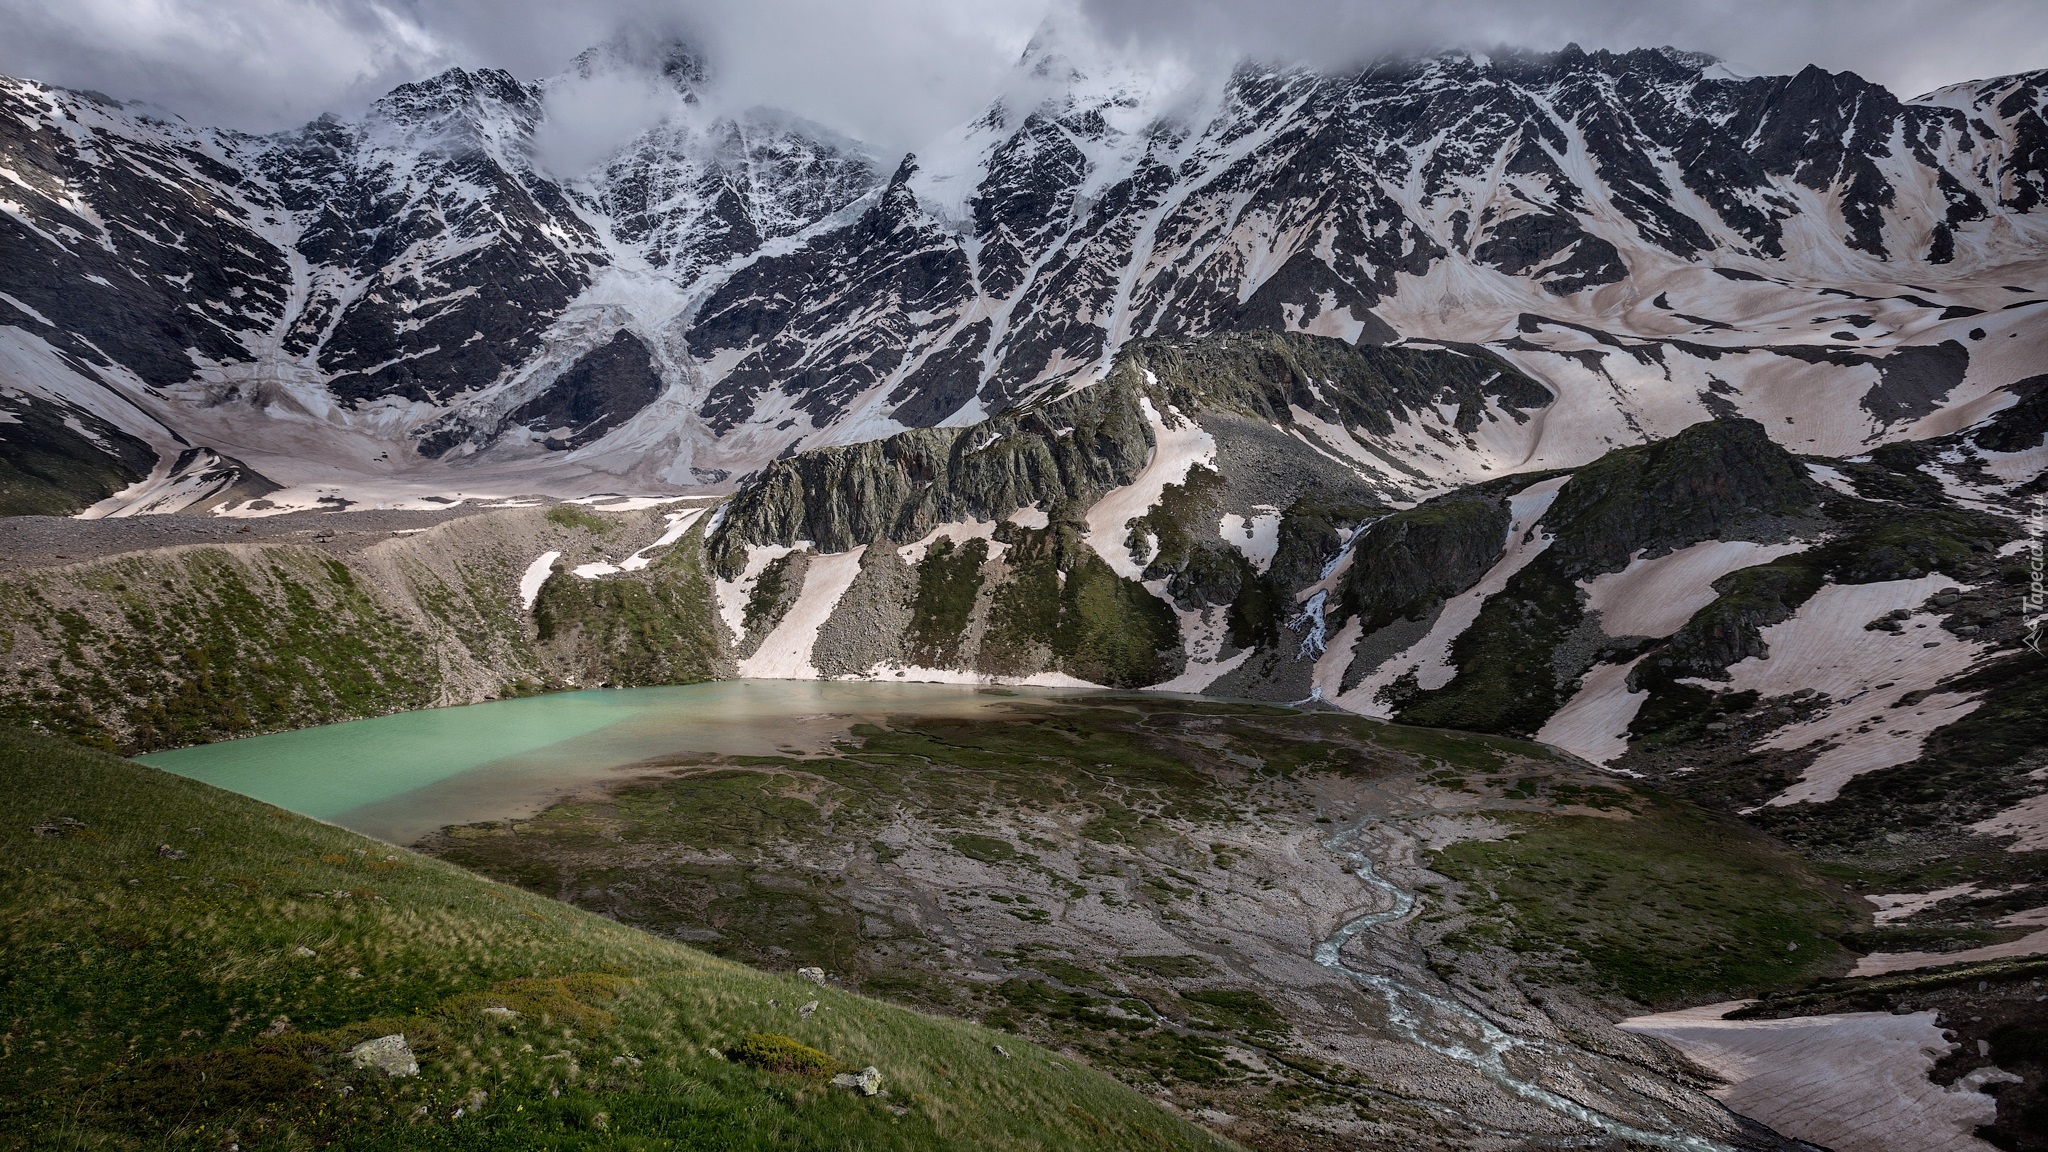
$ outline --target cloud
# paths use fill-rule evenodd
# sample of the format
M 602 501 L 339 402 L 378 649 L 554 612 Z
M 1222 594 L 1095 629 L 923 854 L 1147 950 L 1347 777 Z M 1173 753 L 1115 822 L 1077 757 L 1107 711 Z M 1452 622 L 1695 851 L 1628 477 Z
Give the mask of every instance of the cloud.
M 706 48 L 723 101 L 781 107 L 876 145 L 883 154 L 916 148 L 935 133 L 972 116 L 997 91 L 1034 28 L 1049 14 L 1076 35 L 1156 69 L 1164 59 L 1196 70 L 1244 56 L 1338 67 L 1388 52 L 1449 46 L 1632 47 L 1669 44 L 1716 54 L 1751 72 L 1791 72 L 1810 62 L 1859 72 L 1906 95 L 1958 80 L 2048 66 L 2048 5 L 2034 0 L 1554 0 L 790 0 L 62 0 L 0 0 L 0 70 L 168 107 L 195 121 L 265 131 L 296 125 L 327 109 L 350 115 L 388 88 L 453 65 L 503 67 L 528 80 L 557 73 L 581 50 L 625 30 L 686 34 Z M 642 120 L 656 107 L 645 91 L 590 92 L 576 115 L 593 138 L 588 149 L 564 133 L 554 144 L 565 163 Z
M 1908 98 L 1947 83 L 2048 67 L 2048 5 L 2035 0 L 1776 0 L 1309 0 L 1079 0 L 1081 10 L 1099 34 L 1131 51 L 1173 51 L 1205 59 L 1250 57 L 1342 67 L 1382 54 L 1443 47 L 1556 49 L 1573 42 L 1590 49 L 1670 46 L 1712 54 L 1756 75 L 1793 73 L 1808 64 L 1858 73 Z
M 559 177 L 571 177 L 586 172 L 646 130 L 685 110 L 682 98 L 674 88 L 661 84 L 656 76 L 646 73 L 605 72 L 585 78 L 575 76 L 551 87 L 546 94 L 547 117 L 534 137 L 535 156 L 541 167 Z
M 145 0 L 0 0 L 0 70 L 159 106 L 200 122 L 267 131 L 303 122 L 331 107 L 360 105 L 389 88 L 446 66 L 451 47 L 401 7 L 372 0 Z

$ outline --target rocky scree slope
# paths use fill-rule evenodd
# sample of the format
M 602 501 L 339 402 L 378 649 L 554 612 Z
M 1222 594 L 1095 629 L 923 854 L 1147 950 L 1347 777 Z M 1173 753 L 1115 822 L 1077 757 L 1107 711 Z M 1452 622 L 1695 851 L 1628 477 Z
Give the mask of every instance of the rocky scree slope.
M 1096 59 L 1049 28 L 1019 60 L 1015 94 L 901 163 L 779 112 L 720 113 L 715 62 L 681 44 L 607 43 L 537 84 L 494 70 L 456 70 L 394 90 L 361 117 L 256 138 L 25 80 L 0 81 L 0 406 L 7 413 L 0 492 L 14 510 L 280 509 L 513 493 L 722 486 L 793 449 L 873 440 L 911 427 L 959 426 L 1097 378 L 1130 341 L 1249 331 L 1489 345 L 1560 399 L 1540 463 L 1563 468 L 1724 411 L 1753 416 L 1790 447 L 1844 456 L 1886 439 L 1949 433 L 1981 416 L 2036 348 L 2043 84 L 2038 73 L 1961 85 L 1906 102 L 1850 73 L 1739 78 L 1707 58 L 1671 50 L 1402 58 L 1341 74 L 1246 65 L 1214 78 L 1192 104 L 1127 63 Z M 660 122 L 605 157 L 574 158 L 556 109 L 597 85 L 642 89 Z M 1501 464 L 1485 451 L 1416 457 L 1418 496 Z

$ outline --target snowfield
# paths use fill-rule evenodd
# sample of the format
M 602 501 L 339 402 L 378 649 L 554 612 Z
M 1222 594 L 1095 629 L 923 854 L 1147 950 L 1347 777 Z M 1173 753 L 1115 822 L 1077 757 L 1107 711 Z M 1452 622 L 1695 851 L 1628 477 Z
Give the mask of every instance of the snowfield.
M 1628 752 L 1627 730 L 1649 693 L 1628 691 L 1627 678 L 1642 657 L 1620 664 L 1601 664 L 1586 672 L 1572 698 L 1549 719 L 1536 735 L 1536 740 L 1565 750 L 1601 767 Z
M 1620 1022 L 1621 1029 L 1664 1040 L 1727 1082 L 1712 1093 L 1737 1112 L 1757 1119 L 1782 1133 L 1841 1152 L 1992 1152 L 1992 1146 L 1974 1137 L 1974 1129 L 1995 1119 L 1996 1103 L 1979 1089 L 2004 1075 L 1976 1073 L 1946 1090 L 1926 1076 L 1937 1058 L 1954 1050 L 1931 1011 L 1908 1014 L 1856 1013 L 1771 1020 L 1722 1020 L 1721 1015 L 1749 1003 L 1745 1000 L 1638 1017 Z
M 1215 440 L 1192 420 L 1169 408 L 1172 424 L 1163 419 L 1149 396 L 1140 396 L 1139 404 L 1155 441 L 1147 463 L 1130 484 L 1107 493 L 1085 512 L 1087 543 L 1121 577 L 1140 580 L 1145 564 L 1134 560 L 1127 542 L 1130 521 L 1146 515 L 1159 501 L 1166 485 L 1183 483 L 1192 467 L 1214 465 L 1216 450 Z
M 1767 699 L 1809 689 L 1829 696 L 1829 704 L 1815 717 L 1784 726 L 1757 747 L 1790 750 L 1820 745 L 1823 749 L 1798 782 L 1766 803 L 1773 806 L 1830 800 L 1856 775 L 1916 759 L 1928 733 L 1975 710 L 1979 701 L 1956 693 L 1935 692 L 1910 705 L 1901 702 L 1909 693 L 1924 693 L 1974 664 L 1984 646 L 1942 631 L 1935 616 L 1920 612 L 1902 621 L 1899 633 L 1864 629 L 1864 625 L 1898 609 L 1914 610 L 1939 591 L 1958 587 L 1957 582 L 1937 572 L 1917 579 L 1822 587 L 1788 620 L 1762 630 L 1769 656 L 1741 661 L 1729 669 L 1728 691 L 1755 691 Z M 1725 685 L 1696 682 L 1716 689 Z
M 1716 600 L 1713 582 L 1733 572 L 1805 550 L 1811 545 L 1801 542 L 1765 545 L 1742 541 L 1707 541 L 1652 559 L 1635 559 L 1623 571 L 1601 575 L 1580 584 L 1588 594 L 1587 609 L 1600 612 L 1602 629 L 1610 636 L 1666 637 L 1677 631 L 1693 614 Z

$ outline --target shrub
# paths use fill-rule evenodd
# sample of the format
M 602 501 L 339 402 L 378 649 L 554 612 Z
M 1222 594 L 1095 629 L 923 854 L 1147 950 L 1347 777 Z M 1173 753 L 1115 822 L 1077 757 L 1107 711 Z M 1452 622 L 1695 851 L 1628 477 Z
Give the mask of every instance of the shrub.
M 594 534 L 602 535 L 608 533 L 613 525 L 595 512 L 578 505 L 562 504 L 549 508 L 545 516 L 552 524 L 569 529 L 581 528 Z
M 749 1035 L 725 1052 L 730 1060 L 767 1071 L 813 1076 L 823 1075 L 832 1069 L 833 1061 L 827 1054 L 786 1035 L 756 1032 Z

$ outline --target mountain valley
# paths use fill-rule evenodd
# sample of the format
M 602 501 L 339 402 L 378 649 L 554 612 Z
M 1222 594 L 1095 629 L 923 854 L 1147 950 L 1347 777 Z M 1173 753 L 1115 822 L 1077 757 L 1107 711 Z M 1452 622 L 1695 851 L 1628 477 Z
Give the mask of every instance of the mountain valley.
M 121 825 L 123 789 L 262 827 L 263 878 L 384 849 L 113 758 L 483 701 L 732 680 L 948 684 L 988 708 L 970 721 L 880 709 L 837 739 L 765 756 L 678 747 L 494 819 L 438 827 L 390 859 L 563 925 L 589 957 L 482 962 L 455 984 L 342 1005 L 287 981 L 125 1056 L 19 974 L 0 986 L 43 1045 L 67 1026 L 105 1050 L 60 1065 L 15 1025 L 4 1060 L 33 1062 L 38 1104 L 0 1101 L 0 1139 L 32 1147 L 62 1093 L 92 1093 L 79 1139 L 121 1131 L 121 1077 L 187 1060 L 293 1060 L 288 1077 L 341 1075 L 334 1051 L 283 1053 L 236 1031 L 285 1005 L 308 1032 L 412 1013 L 538 1093 L 550 1074 L 432 1005 L 587 970 L 674 1047 L 652 984 L 715 971 L 721 1022 L 792 981 L 733 965 L 823 969 L 841 1008 L 961 1047 L 892 1110 L 792 1079 L 759 1089 L 798 1145 L 959 1146 L 986 1105 L 1013 1146 L 1340 1148 L 2040 1148 L 2048 1106 L 2048 669 L 2040 651 L 2048 503 L 2048 71 L 1983 80 L 1905 100 L 1849 72 L 1754 77 L 1677 49 L 1395 56 L 1342 73 L 1246 62 L 1184 90 L 1046 28 L 981 116 L 902 158 L 782 111 L 731 108 L 715 61 L 681 42 L 615 40 L 541 82 L 461 68 L 397 88 L 361 115 L 259 137 L 29 80 L 0 79 L 0 710 L 23 860 L 9 970 L 58 954 L 62 906 L 134 919 L 136 831 L 107 875 L 63 829 Z M 140 1143 L 292 1147 L 335 1131 L 258 1093 Z M 560 108 L 619 86 L 646 96 L 657 120 L 598 160 L 565 170 Z M 721 1024 L 676 1050 L 667 1091 L 755 1092 L 716 1050 L 755 1025 Z M 624 1081 L 531 1100 L 564 1133 L 649 1096 Z M 1090 1065 L 1091 1102 L 1061 1111 L 1038 1078 L 1057 1060 Z M 293 922 L 327 916 L 319 879 L 261 896 Z M 146 945 L 65 942 L 113 965 Z M 179 909 L 224 896 L 179 872 Z

